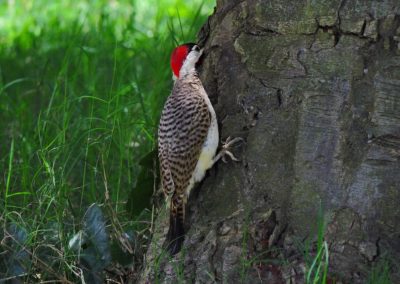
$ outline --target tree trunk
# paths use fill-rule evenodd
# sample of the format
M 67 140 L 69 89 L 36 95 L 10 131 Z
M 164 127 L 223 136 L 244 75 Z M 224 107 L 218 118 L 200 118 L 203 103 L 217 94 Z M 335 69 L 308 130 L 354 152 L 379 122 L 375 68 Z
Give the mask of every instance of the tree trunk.
M 175 282 L 183 279 L 190 283 L 238 283 L 302 283 L 307 265 L 307 248 L 314 254 L 320 211 L 324 213 L 321 218 L 327 225 L 323 233 L 329 248 L 329 278 L 348 283 L 365 283 L 370 276 L 371 268 L 385 258 L 392 264 L 391 277 L 393 283 L 400 283 L 399 266 L 400 258 L 400 4 L 398 0 L 373 1 L 363 0 L 356 1 L 336 0 L 306 1 L 302 0 L 246 1 L 220 0 L 214 13 L 202 30 L 201 39 L 205 45 L 205 56 L 201 73 L 204 85 L 216 109 L 222 138 L 241 136 L 247 141 L 235 151 L 241 162 L 219 163 L 197 188 L 190 198 L 187 216 L 187 231 L 183 251 L 171 260 L 160 248 L 166 234 L 169 219 L 162 209 L 155 225 L 156 231 L 148 254 L 146 270 L 143 274 L 143 282 Z

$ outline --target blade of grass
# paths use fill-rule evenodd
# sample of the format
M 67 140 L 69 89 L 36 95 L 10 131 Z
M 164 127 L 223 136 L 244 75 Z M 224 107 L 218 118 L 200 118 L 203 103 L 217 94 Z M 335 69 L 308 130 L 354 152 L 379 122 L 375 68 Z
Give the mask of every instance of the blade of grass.
M 5 197 L 5 210 L 7 210 L 8 201 L 9 195 L 10 185 L 12 173 L 13 166 L 14 148 L 14 139 L 12 139 L 10 148 L 9 155 L 8 171 L 6 184 Z

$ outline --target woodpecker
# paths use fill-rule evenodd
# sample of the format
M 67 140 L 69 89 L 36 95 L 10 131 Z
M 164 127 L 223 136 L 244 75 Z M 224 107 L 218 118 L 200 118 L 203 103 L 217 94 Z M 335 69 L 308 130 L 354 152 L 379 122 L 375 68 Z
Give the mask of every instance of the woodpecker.
M 222 157 L 228 156 L 233 160 L 238 161 L 228 149 L 233 144 L 241 140 L 241 138 L 229 139 L 223 146 L 221 151 L 216 155 L 219 139 L 218 125 L 216 114 L 196 70 L 196 66 L 203 52 L 196 44 L 188 43 L 176 47 L 172 53 L 170 62 L 173 73 L 174 81 L 173 89 L 164 106 L 159 124 L 158 135 L 158 151 L 160 166 L 161 185 L 170 208 L 170 222 L 166 240 L 164 245 L 171 255 L 176 254 L 181 248 L 184 238 L 184 225 L 186 204 L 195 183 L 203 179 L 207 170 Z

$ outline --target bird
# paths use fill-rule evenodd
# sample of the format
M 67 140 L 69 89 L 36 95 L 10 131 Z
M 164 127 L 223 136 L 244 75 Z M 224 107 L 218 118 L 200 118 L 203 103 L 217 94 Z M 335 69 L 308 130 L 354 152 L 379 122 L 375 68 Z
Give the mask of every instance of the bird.
M 203 179 L 207 170 L 211 168 L 219 159 L 228 156 L 233 160 L 239 161 L 229 150 L 232 145 L 242 140 L 239 136 L 231 140 L 229 136 L 220 152 L 216 155 L 219 142 L 219 134 L 217 118 L 215 111 L 199 77 L 196 67 L 204 51 L 195 43 L 186 43 L 176 47 L 171 54 L 170 63 L 173 74 L 174 83 L 172 91 L 166 101 L 161 114 L 158 131 L 158 155 L 160 167 L 161 186 L 170 210 L 169 227 L 164 246 L 172 256 L 179 252 L 184 240 L 184 226 L 186 205 L 191 191 L 196 183 Z

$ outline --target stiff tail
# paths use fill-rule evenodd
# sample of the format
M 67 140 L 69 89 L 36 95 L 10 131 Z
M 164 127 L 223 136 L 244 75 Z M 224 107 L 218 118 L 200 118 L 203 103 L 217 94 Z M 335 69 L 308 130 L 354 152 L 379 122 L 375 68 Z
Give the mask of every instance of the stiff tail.
M 183 212 L 184 208 L 175 208 L 178 210 L 172 210 L 172 205 L 171 203 L 170 220 L 169 228 L 168 232 L 164 246 L 170 254 L 170 255 L 174 255 L 179 252 L 183 243 L 184 239 L 184 223 Z

